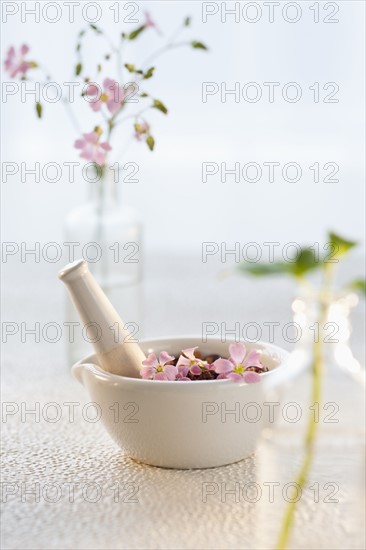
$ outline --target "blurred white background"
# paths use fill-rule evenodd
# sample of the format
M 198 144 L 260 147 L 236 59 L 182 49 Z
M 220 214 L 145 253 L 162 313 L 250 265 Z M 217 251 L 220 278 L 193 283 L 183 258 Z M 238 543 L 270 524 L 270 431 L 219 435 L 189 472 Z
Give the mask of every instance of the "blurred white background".
M 145 84 L 151 94 L 165 102 L 169 109 L 167 118 L 157 111 L 147 115 L 156 141 L 156 150 L 150 154 L 145 144 L 134 141 L 122 155 L 117 155 L 132 134 L 132 126 L 127 122 L 121 129 L 110 160 L 139 163 L 139 182 L 121 185 L 122 200 L 138 208 L 145 225 L 145 245 L 149 251 L 182 251 L 200 254 L 202 241 L 235 242 L 296 241 L 300 243 L 322 241 L 328 227 L 354 239 L 362 239 L 364 227 L 363 183 L 364 89 L 364 48 L 363 27 L 365 4 L 359 1 L 337 2 L 339 23 L 327 24 L 322 21 L 332 10 L 325 11 L 324 2 L 320 2 L 320 23 L 314 23 L 313 2 L 297 2 L 303 12 L 298 23 L 288 23 L 282 15 L 283 2 L 276 10 L 274 23 L 269 23 L 268 8 L 258 1 L 263 16 L 254 24 L 243 19 L 236 23 L 231 15 L 222 23 L 220 11 L 203 22 L 201 2 L 137 2 L 139 9 L 136 17 L 142 22 L 147 8 L 167 38 L 187 15 L 192 15 L 192 24 L 181 38 L 201 40 L 209 46 L 209 52 L 187 48 L 173 50 L 156 61 L 156 75 Z M 62 224 L 68 211 L 85 200 L 87 191 L 85 181 L 69 183 L 66 168 L 60 181 L 35 183 L 32 175 L 22 184 L 19 174 L 2 183 L 3 241 L 63 241 Z M 72 147 L 77 134 L 67 117 L 61 103 L 44 103 L 44 119 L 36 120 L 33 97 L 22 103 L 19 94 L 3 99 L 3 162 L 26 162 L 30 168 L 36 163 L 78 161 L 78 152 Z M 88 2 L 75 3 L 75 23 L 68 23 L 68 10 L 63 2 L 58 2 L 62 14 L 59 22 L 36 21 L 30 14 L 22 24 L 21 11 L 8 17 L 2 37 L 2 59 L 10 45 L 28 44 L 32 48 L 28 57 L 44 64 L 58 83 L 69 81 L 76 62 L 75 49 L 77 33 L 84 24 L 81 7 Z M 202 162 L 227 162 L 231 168 L 235 163 L 257 162 L 263 169 L 262 179 L 256 183 L 235 182 L 232 175 L 223 184 L 218 175 L 202 183 Z M 238 83 L 258 82 L 264 92 L 257 104 L 241 100 L 237 104 L 231 94 L 222 103 L 219 93 L 202 102 L 202 82 L 226 82 L 229 89 Z M 161 43 L 161 37 L 152 29 L 130 44 L 123 56 L 123 62 L 139 64 Z M 298 183 L 285 182 L 279 171 L 274 183 L 269 183 L 263 162 L 298 163 L 304 173 Z M 121 31 L 131 32 L 138 24 L 113 22 L 112 2 L 100 2 L 102 18 L 96 23 L 116 40 Z M 310 168 L 315 162 L 339 164 L 338 183 L 315 182 Z M 90 72 L 109 50 L 102 38 L 91 35 L 85 42 Z M 81 98 L 76 108 L 83 132 L 90 131 L 100 119 Z M 287 82 L 297 82 L 302 88 L 302 99 L 296 103 L 285 102 L 280 91 Z M 339 84 L 338 103 L 325 103 L 321 100 L 333 89 L 321 90 L 328 81 Z M 273 103 L 269 102 L 265 82 L 279 82 Z M 320 85 L 320 102 L 315 104 L 310 88 L 317 81 Z M 116 77 L 115 64 L 111 62 L 102 75 Z M 3 19 L 5 4 L 24 4 L 31 10 L 35 2 L 3 2 Z M 48 17 L 53 18 L 56 12 L 50 7 Z M 226 2 L 227 8 L 233 8 L 235 2 Z

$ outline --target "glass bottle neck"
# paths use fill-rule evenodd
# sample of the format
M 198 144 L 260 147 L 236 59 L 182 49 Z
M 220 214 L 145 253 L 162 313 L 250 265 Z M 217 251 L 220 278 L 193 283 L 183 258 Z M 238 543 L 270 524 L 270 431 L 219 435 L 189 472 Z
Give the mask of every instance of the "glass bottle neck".
M 118 179 L 118 170 L 117 172 L 109 167 L 104 167 L 97 175 L 94 181 L 90 182 L 90 198 L 100 209 L 104 209 L 105 207 L 117 205 L 118 201 L 117 185 Z

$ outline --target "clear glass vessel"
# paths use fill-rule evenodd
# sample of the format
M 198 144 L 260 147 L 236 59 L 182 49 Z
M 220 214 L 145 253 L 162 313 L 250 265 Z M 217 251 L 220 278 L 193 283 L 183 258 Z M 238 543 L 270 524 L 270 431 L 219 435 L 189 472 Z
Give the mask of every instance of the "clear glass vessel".
M 284 519 L 293 501 L 297 505 L 288 546 L 292 549 L 309 548 L 338 548 L 336 540 L 341 540 L 344 532 L 348 532 L 348 549 L 361 548 L 364 542 L 365 482 L 364 474 L 365 456 L 365 369 L 354 356 L 350 346 L 351 327 L 350 316 L 352 309 L 358 304 L 358 295 L 347 292 L 331 296 L 324 322 L 319 322 L 319 311 L 322 297 L 314 293 L 308 293 L 295 299 L 293 303 L 294 322 L 301 327 L 301 337 L 293 352 L 294 364 L 302 364 L 301 374 L 285 387 L 281 396 L 275 395 L 268 401 L 273 401 L 278 416 L 264 432 L 257 458 L 259 486 L 262 490 L 258 513 L 260 518 L 265 518 L 265 528 L 258 528 L 257 548 L 265 549 L 280 548 L 279 538 Z M 318 388 L 319 392 L 314 394 L 313 376 L 314 372 L 314 359 L 319 350 L 319 341 L 322 358 L 321 377 Z M 316 423 L 316 438 L 309 455 L 306 451 L 309 417 Z M 305 456 L 312 456 L 312 462 L 307 474 L 307 482 L 301 491 L 299 481 L 299 473 L 304 466 Z M 334 524 L 329 518 L 335 518 Z

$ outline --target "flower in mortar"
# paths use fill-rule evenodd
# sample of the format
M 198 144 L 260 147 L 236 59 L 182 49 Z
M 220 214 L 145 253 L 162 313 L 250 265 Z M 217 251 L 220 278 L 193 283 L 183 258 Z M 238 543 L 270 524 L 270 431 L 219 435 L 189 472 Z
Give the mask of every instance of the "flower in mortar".
M 141 369 L 140 374 L 143 379 L 158 380 L 164 380 L 175 381 L 178 373 L 178 369 L 174 365 L 168 364 L 176 358 L 169 355 L 166 351 L 162 351 L 159 355 L 158 359 L 155 354 L 152 353 L 148 355 L 147 359 L 142 362 L 143 367 Z
M 102 131 L 97 127 L 95 130 L 89 133 L 84 133 L 82 139 L 75 140 L 74 147 L 81 150 L 80 157 L 92 162 L 94 162 L 99 165 L 104 165 L 106 162 L 107 152 L 111 150 L 111 145 L 107 142 L 100 142 L 100 138 Z
M 264 368 L 260 362 L 260 352 L 255 350 L 250 351 L 247 355 L 245 344 L 240 343 L 236 343 L 229 346 L 229 351 L 230 355 L 229 359 L 218 358 L 213 364 L 215 372 L 220 375 L 216 379 L 231 379 L 235 381 L 244 381 L 248 383 L 255 383 L 260 381 L 260 376 L 258 373 L 248 370 L 251 367 Z
M 197 348 L 197 346 L 195 347 L 182 350 L 182 356 L 181 354 L 177 363 L 177 367 L 180 373 L 185 378 L 189 372 L 194 375 L 200 375 L 204 369 L 209 369 L 210 365 L 205 361 L 198 358 L 194 355 L 194 352 Z
M 90 98 L 90 104 L 92 109 L 96 112 L 100 110 L 103 104 L 105 104 L 112 115 L 119 111 L 126 97 L 126 92 L 123 86 L 118 84 L 115 80 L 108 78 L 104 78 L 102 89 L 95 83 L 90 83 L 87 88 L 86 93 L 87 97 Z
M 23 77 L 29 69 L 32 68 L 37 67 L 36 63 L 24 60 L 24 56 L 28 53 L 29 49 L 27 45 L 23 44 L 20 49 L 18 55 L 14 47 L 10 47 L 7 53 L 7 56 L 4 62 L 4 66 L 5 70 L 9 73 L 12 78 L 16 77 L 19 72 Z

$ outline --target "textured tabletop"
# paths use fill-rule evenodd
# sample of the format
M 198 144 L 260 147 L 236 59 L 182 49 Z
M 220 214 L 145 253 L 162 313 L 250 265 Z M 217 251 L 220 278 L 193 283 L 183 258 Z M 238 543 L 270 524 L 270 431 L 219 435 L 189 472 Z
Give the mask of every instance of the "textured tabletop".
M 68 359 L 62 337 L 56 344 L 28 337 L 22 343 L 20 334 L 8 338 L 2 352 L 3 396 L 7 414 L 2 419 L 3 458 L 2 489 L 3 547 L 7 549 L 156 549 L 235 548 L 252 549 L 273 547 L 284 499 L 276 493 L 275 502 L 270 503 L 268 483 L 273 482 L 282 485 L 292 478 L 300 460 L 296 450 L 285 437 L 276 445 L 264 443 L 256 455 L 233 465 L 214 469 L 185 471 L 162 469 L 139 464 L 128 458 L 110 439 L 100 422 L 93 422 L 86 406 L 90 401 L 84 389 L 70 376 Z M 284 281 L 251 282 L 238 277 L 219 281 L 220 266 L 203 265 L 199 260 L 172 258 L 150 258 L 145 268 L 143 331 L 145 336 L 175 335 L 185 333 L 200 334 L 203 321 L 235 323 L 239 322 L 278 320 L 285 323 L 291 320 L 290 301 L 296 290 L 291 283 Z M 365 547 L 362 519 L 362 483 L 357 470 L 362 452 L 362 436 L 357 430 L 344 440 L 340 424 L 340 432 L 326 433 L 319 445 L 309 483 L 299 503 L 291 549 L 360 549 Z M 3 321 L 17 323 L 63 323 L 65 298 L 64 290 L 55 277 L 58 267 L 26 264 L 19 266 L 5 264 L 3 272 Z M 342 415 L 352 426 L 352 414 L 360 404 L 353 385 L 335 375 L 333 382 L 345 405 Z M 361 309 L 354 314 L 354 354 L 360 358 L 363 352 Z M 292 346 L 279 338 L 278 345 Z M 262 492 L 261 498 L 257 498 L 258 486 Z

